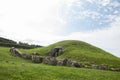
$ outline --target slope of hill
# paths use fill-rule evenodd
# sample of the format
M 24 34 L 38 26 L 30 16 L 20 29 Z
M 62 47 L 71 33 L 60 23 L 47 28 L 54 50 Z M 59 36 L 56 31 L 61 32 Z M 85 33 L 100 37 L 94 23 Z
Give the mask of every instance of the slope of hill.
M 1 37 L 0 38 L 0 46 L 9 47 L 14 47 L 19 48 L 30 49 L 39 47 L 43 47 L 39 45 L 30 45 L 27 43 L 20 42 L 18 43 L 12 40 Z
M 101 49 L 91 45 L 85 42 L 74 40 L 65 40 L 67 41 L 62 41 L 48 46 L 46 47 L 39 48 L 28 50 L 21 50 L 24 52 L 31 53 L 36 52 L 43 56 L 48 55 L 52 48 L 54 48 L 58 46 L 62 46 L 63 48 L 63 52 L 58 58 L 58 59 L 62 59 L 65 58 L 80 62 L 84 63 L 85 64 L 91 65 L 92 64 L 99 64 L 97 65 L 103 64 L 107 64 L 111 67 L 120 67 L 120 58 L 116 57 L 109 53 Z
M 119 80 L 120 72 L 105 71 L 99 70 L 90 69 L 76 68 L 70 67 L 56 66 L 52 66 L 41 64 L 37 64 L 30 62 L 32 61 L 27 60 L 17 57 L 11 56 L 9 50 L 9 48 L 4 47 L 0 47 L 0 80 Z
M 3 43 L 7 43 L 16 44 L 16 42 L 12 40 L 0 37 L 0 42 Z

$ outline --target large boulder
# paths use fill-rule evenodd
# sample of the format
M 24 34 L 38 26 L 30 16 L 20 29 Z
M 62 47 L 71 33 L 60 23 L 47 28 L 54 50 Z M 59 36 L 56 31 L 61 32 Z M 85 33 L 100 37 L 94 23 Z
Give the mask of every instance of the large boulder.
M 22 53 L 17 49 L 13 47 L 11 48 L 10 49 L 11 55 L 16 56 L 21 56 Z
M 52 57 L 56 57 L 60 55 L 62 53 L 63 47 L 59 46 L 61 47 L 56 47 L 51 50 L 50 53 L 51 58 Z
M 79 67 L 84 67 L 83 64 L 78 63 L 74 61 L 67 59 L 62 59 L 64 60 L 59 60 L 57 63 L 58 65 L 63 66 L 69 66 L 78 67 L 81 68 Z
M 73 62 L 72 60 L 68 60 L 67 58 L 67 61 L 66 58 L 63 62 L 65 63 L 66 60 L 67 62 L 66 63 L 65 65 L 68 66 L 72 66 Z
M 109 66 L 107 64 L 103 64 L 99 66 L 99 69 L 104 70 L 109 70 Z
M 43 63 L 51 65 L 57 65 L 57 59 L 54 57 L 47 56 L 49 57 L 45 57 L 43 60 Z
M 84 65 L 82 63 L 74 62 L 73 61 L 72 66 L 80 68 L 84 67 Z
M 93 64 L 90 66 L 94 69 L 100 69 L 100 66 L 95 64 Z
M 65 66 L 67 65 L 68 59 L 62 59 L 64 60 L 59 60 L 57 63 L 58 65 Z
M 24 53 L 20 55 L 22 56 L 21 57 L 25 59 L 31 59 L 31 55 L 29 54 Z
M 43 59 L 44 58 L 36 55 L 31 55 L 31 58 L 32 62 L 37 63 L 42 63 Z

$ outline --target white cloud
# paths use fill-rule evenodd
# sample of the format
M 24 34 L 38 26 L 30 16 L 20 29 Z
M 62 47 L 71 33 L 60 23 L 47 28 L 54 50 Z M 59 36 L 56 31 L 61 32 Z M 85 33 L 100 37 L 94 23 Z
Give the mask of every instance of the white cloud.
M 85 0 L 93 4 L 94 3 L 99 4 L 97 5 L 107 6 L 107 5 L 116 7 L 120 6 L 120 3 L 118 1 L 114 0 Z
M 100 1 L 100 4 L 104 6 L 108 5 L 109 3 L 110 5 L 110 0 L 104 0 Z
M 85 0 L 91 3 L 93 3 L 93 0 Z
M 61 7 L 66 4 L 68 5 L 72 5 L 73 1 L 74 2 L 79 0 L 19 0 L 21 1 L 13 0 L 4 0 L 0 1 L 0 30 L 2 30 L 7 33 L 10 33 L 23 34 L 21 35 L 25 34 L 29 35 L 32 31 L 32 34 L 37 34 L 39 35 L 40 33 L 47 34 L 59 34 L 64 30 L 66 22 L 65 21 L 63 15 L 61 15 Z
M 104 6 L 108 5 L 110 2 L 110 0 L 85 0 L 91 3 L 96 3 L 101 5 Z
M 99 18 L 103 15 L 95 11 L 85 10 L 84 11 L 83 10 L 81 14 L 81 12 L 77 13 L 80 14 L 76 16 L 76 19 L 84 19 L 89 17 L 93 19 Z
M 64 32 L 65 24 L 66 24 L 64 19 L 63 18 L 60 13 L 61 9 L 61 6 L 65 3 L 69 5 L 73 3 L 75 1 L 73 0 L 19 0 L 21 1 L 15 0 L 4 0 L 0 1 L 0 36 L 6 37 L 17 41 L 29 41 L 38 40 L 34 42 L 31 43 L 39 42 L 39 41 L 46 45 L 47 44 L 53 40 L 53 39 L 57 37 L 57 35 L 62 34 Z
M 29 34 L 31 32 L 35 32 L 33 33 L 40 31 L 38 32 L 49 33 L 57 33 L 55 32 L 59 33 L 62 28 L 63 30 L 64 26 L 64 22 L 62 22 L 62 20 L 59 14 L 60 4 L 59 5 L 60 1 L 61 0 L 34 0 L 36 1 L 32 0 L 22 0 L 18 1 L 14 0 L 8 1 L 10 0 L 3 0 L 5 1 L 0 1 L 0 13 L 4 15 L 2 19 L 0 19 L 0 29 L 4 30 L 5 32 L 9 32 L 20 33 Z
M 110 3 L 110 6 L 119 7 L 120 5 L 120 3 L 117 1 L 113 1 L 115 2 Z

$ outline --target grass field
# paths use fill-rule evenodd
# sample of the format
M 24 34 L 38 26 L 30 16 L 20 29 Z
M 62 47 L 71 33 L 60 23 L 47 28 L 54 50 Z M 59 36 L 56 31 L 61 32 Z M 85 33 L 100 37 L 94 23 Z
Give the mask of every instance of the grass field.
M 105 71 L 99 70 L 89 69 L 77 68 L 67 67 L 55 66 L 51 66 L 40 64 L 25 63 L 25 64 L 23 67 L 21 64 L 17 63 L 13 64 L 9 63 L 5 64 L 7 63 L 1 63 L 4 64 L 0 66 L 0 80 L 119 80 L 120 76 L 120 73 L 118 72 Z
M 33 63 L 29 60 L 21 59 L 23 58 L 11 56 L 11 55 L 9 51 L 10 48 L 4 47 L 0 47 L 0 80 L 119 80 L 120 78 L 120 72 L 108 71 L 99 70 L 82 68 L 69 67 L 61 66 L 53 66 L 42 64 L 37 64 Z M 116 57 L 98 48 L 86 43 L 79 41 L 61 41 L 63 42 L 56 43 L 46 47 L 39 48 L 26 50 L 27 49 L 19 49 L 23 52 L 30 53 L 36 52 L 40 53 L 40 55 L 44 56 L 48 55 L 49 51 L 53 48 L 57 46 L 62 46 L 64 47 L 62 55 L 58 57 L 58 59 L 67 58 L 78 61 L 79 62 L 87 62 L 96 61 L 95 63 L 99 64 L 100 63 L 108 64 L 110 65 L 119 67 L 120 66 L 119 62 L 119 58 Z M 96 56 L 97 55 L 99 56 Z M 84 59 L 85 58 L 87 59 Z

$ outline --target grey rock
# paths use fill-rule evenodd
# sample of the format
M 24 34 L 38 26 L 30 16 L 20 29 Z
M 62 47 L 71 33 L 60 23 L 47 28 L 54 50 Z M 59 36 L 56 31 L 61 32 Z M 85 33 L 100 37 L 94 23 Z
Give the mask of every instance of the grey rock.
M 75 67 L 80 67 L 78 68 L 83 67 L 83 65 L 76 62 L 72 65 Z
M 31 55 L 29 54 L 24 53 L 20 55 L 22 56 L 21 57 L 25 59 L 31 59 Z
M 67 60 L 66 65 L 67 66 L 73 66 L 73 61 L 71 60 Z
M 62 53 L 63 47 L 57 47 L 53 48 L 50 52 L 50 56 L 52 57 L 56 57 L 60 55 Z
M 14 56 L 21 56 L 22 53 L 17 49 L 13 47 L 11 48 L 10 49 L 11 55 Z
M 99 65 L 93 64 L 92 67 L 94 69 L 99 69 L 100 68 Z
M 84 67 L 83 64 L 78 63 L 74 61 L 67 59 L 62 59 L 64 60 L 60 60 L 56 63 L 59 65 L 62 66 L 68 66 L 77 67 L 81 68 L 79 67 Z
M 63 62 L 62 65 L 65 66 L 67 65 L 68 59 L 65 59 L 61 62 Z
M 109 68 L 109 66 L 105 64 L 103 64 L 99 66 L 99 69 L 104 70 L 108 70 Z
M 63 62 L 62 60 L 58 60 L 57 62 L 57 66 L 58 65 L 62 66 Z
M 57 65 L 57 59 L 54 57 L 47 56 L 49 57 L 45 57 L 43 60 L 43 63 L 51 65 Z
M 64 60 L 58 60 L 57 65 L 64 66 L 68 65 L 67 64 L 67 59 L 62 59 Z
M 43 59 L 44 58 L 36 55 L 32 55 L 31 58 L 31 60 L 35 63 L 42 63 Z
M 63 66 L 67 66 L 68 59 L 62 59 L 64 60 L 60 60 L 56 63 L 59 65 Z

